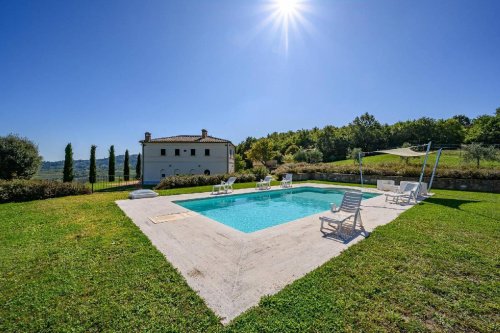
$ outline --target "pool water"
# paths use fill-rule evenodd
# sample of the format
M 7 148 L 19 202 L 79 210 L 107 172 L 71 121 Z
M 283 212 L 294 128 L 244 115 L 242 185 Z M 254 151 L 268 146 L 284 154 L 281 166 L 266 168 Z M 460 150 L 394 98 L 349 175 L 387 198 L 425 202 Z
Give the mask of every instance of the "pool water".
M 247 233 L 253 232 L 288 222 L 304 217 L 322 212 L 330 209 L 331 202 L 340 205 L 345 189 L 330 189 L 310 187 L 297 188 L 273 191 L 261 191 L 252 193 L 188 200 L 174 201 L 174 203 L 238 230 Z M 363 193 L 363 199 L 371 198 L 379 195 L 372 193 Z

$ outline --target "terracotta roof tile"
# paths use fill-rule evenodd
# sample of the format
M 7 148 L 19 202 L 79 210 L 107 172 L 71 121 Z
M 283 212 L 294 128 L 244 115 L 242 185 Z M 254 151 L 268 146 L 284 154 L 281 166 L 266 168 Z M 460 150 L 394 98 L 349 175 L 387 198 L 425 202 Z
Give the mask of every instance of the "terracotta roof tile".
M 177 135 L 179 136 L 164 137 L 151 139 L 150 143 L 231 143 L 231 141 L 223 139 L 210 136 L 203 138 L 199 135 Z M 144 143 L 146 141 L 142 140 L 140 142 Z

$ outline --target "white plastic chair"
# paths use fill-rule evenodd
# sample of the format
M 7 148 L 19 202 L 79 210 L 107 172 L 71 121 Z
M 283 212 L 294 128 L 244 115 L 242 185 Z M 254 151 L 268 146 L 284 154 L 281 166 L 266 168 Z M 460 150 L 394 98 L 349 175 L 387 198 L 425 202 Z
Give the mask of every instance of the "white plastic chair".
M 236 180 L 238 178 L 234 177 L 230 177 L 227 181 L 228 182 L 223 181 L 219 184 L 213 186 L 212 194 L 214 194 L 216 191 L 218 195 L 221 191 L 222 190 L 226 193 L 228 193 L 229 190 L 233 191 L 233 187 L 232 186 Z
M 417 182 L 408 182 L 404 184 L 401 185 L 405 187 L 400 187 L 398 191 L 394 193 L 386 193 L 385 196 L 386 196 L 385 200 L 386 202 L 390 199 L 392 199 L 395 203 L 399 203 L 400 198 L 401 199 L 406 199 L 406 203 L 410 204 L 412 199 L 417 203 L 418 198 L 420 191 L 420 184 Z
M 336 207 L 336 205 L 332 203 L 331 211 L 333 214 L 331 217 L 327 216 L 320 216 L 321 226 L 320 231 L 321 229 L 322 233 L 325 228 L 324 225 L 325 221 L 329 225 L 334 224 L 338 225 L 335 231 L 344 241 L 347 237 L 347 234 L 343 231 L 344 223 L 349 220 L 353 219 L 352 228 L 350 234 L 352 235 L 356 229 L 356 225 L 358 222 L 363 232 L 365 231 L 362 223 L 361 216 L 361 210 L 360 206 L 362 198 L 362 191 L 348 191 L 344 193 L 344 195 L 340 207 Z
M 292 181 L 293 175 L 289 173 L 287 173 L 283 178 L 280 186 L 284 188 L 293 186 L 292 185 Z
M 272 176 L 267 175 L 263 180 L 262 180 L 256 183 L 256 189 L 262 190 L 265 189 L 270 189 L 271 187 Z

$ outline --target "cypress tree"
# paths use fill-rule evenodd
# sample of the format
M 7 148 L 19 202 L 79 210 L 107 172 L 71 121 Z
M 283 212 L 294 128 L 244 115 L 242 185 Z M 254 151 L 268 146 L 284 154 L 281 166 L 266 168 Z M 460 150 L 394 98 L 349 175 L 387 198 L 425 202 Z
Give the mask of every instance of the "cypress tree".
M 136 167 L 136 179 L 140 179 L 141 177 L 141 154 L 139 153 L 137 158 Z
M 91 146 L 90 159 L 89 179 L 89 181 L 92 185 L 93 184 L 96 182 L 96 155 L 95 157 L 96 150 L 96 146 L 94 145 Z
M 65 149 L 65 157 L 63 173 L 63 182 L 72 182 L 74 178 L 73 167 L 73 156 L 72 147 L 71 143 L 68 143 Z
M 129 180 L 130 173 L 129 164 L 129 154 L 128 150 L 125 151 L 124 166 L 124 172 L 123 170 L 124 176 L 124 180 L 127 181 Z
M 108 173 L 108 177 L 110 182 L 113 182 L 115 179 L 115 158 L 114 145 L 111 145 L 109 151 L 109 156 Z

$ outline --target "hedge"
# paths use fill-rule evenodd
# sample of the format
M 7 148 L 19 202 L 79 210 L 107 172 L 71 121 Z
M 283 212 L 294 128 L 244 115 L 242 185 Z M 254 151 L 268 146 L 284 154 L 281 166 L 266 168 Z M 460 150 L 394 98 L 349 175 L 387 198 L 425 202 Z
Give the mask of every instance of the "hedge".
M 85 186 L 85 185 L 77 183 L 64 183 L 56 181 L 36 180 L 14 180 L 8 181 L 4 180 L 0 180 L 0 203 L 13 202 L 19 202 L 44 199 L 67 196 L 73 195 L 90 194 L 90 189 Z
M 226 182 L 229 177 L 233 176 L 237 177 L 236 182 L 252 182 L 256 180 L 256 176 L 251 173 L 246 173 L 244 174 L 236 174 L 214 175 L 207 176 L 205 175 L 188 175 L 170 176 L 163 179 L 161 181 L 155 188 L 156 190 L 177 188 L 220 184 L 222 180 Z
M 338 165 L 327 163 L 310 164 L 306 163 L 294 163 L 290 164 L 283 164 L 272 172 L 280 178 L 286 173 L 328 173 L 351 174 L 359 174 L 359 166 L 354 164 L 350 165 Z M 476 179 L 486 179 L 495 180 L 500 179 L 500 169 L 467 167 L 453 168 L 443 166 L 438 168 L 436 172 L 436 177 L 441 178 Z M 393 176 L 414 177 L 419 177 L 421 171 L 421 167 L 410 165 L 404 165 L 397 163 L 384 163 L 380 164 L 363 166 L 363 175 Z M 432 169 L 429 166 L 426 170 L 426 177 L 431 175 Z

